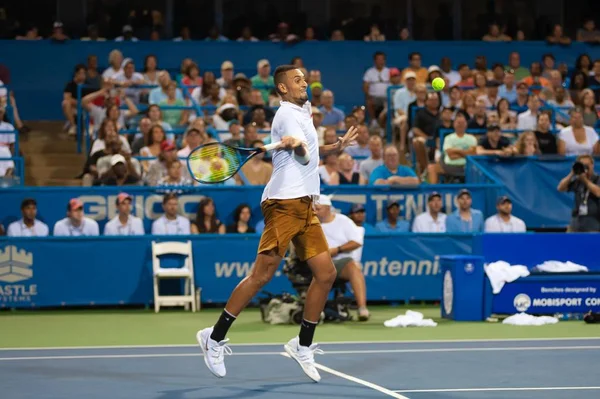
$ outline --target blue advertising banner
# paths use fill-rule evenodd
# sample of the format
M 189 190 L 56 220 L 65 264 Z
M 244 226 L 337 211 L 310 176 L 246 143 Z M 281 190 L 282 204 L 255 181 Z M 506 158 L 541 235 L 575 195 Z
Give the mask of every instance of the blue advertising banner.
M 526 312 L 530 314 L 577 313 L 584 313 L 589 311 L 600 312 L 600 275 L 564 275 L 562 276 L 530 276 L 505 285 L 499 294 L 494 295 L 493 301 L 492 312 L 499 314 L 514 314 L 520 312 Z
M 7 238 L 0 239 L 0 307 L 19 308 L 86 305 L 148 304 L 153 301 L 151 240 L 192 240 L 195 269 L 196 286 L 202 289 L 202 301 L 221 303 L 226 301 L 231 291 L 250 271 L 254 262 L 259 235 L 204 235 L 198 236 L 160 237 L 32 238 L 19 239 Z M 441 284 L 438 257 L 445 254 L 471 254 L 474 235 L 381 235 L 367 236 L 363 253 L 363 271 L 366 277 L 368 300 L 435 300 L 441 297 Z M 273 279 L 264 289 L 272 293 L 293 292 L 287 277 L 278 271 Z
M 455 197 L 459 190 L 466 187 L 472 192 L 473 207 L 482 210 L 486 216 L 495 211 L 486 207 L 488 196 L 495 197 L 497 187 L 492 185 L 465 185 L 461 186 L 443 185 L 429 185 L 412 188 L 397 188 L 378 186 L 352 186 L 322 187 L 323 194 L 333 194 L 333 205 L 345 214 L 353 204 L 362 204 L 366 206 L 368 222 L 374 224 L 384 217 L 385 202 L 389 200 L 399 201 L 401 208 L 401 218 L 411 220 L 418 214 L 425 211 L 427 195 L 433 190 L 442 193 L 445 208 L 448 213 L 456 209 Z M 2 206 L 0 210 L 0 222 L 6 227 L 11 222 L 21 218 L 20 205 L 23 198 L 32 197 L 38 201 L 38 218 L 47 224 L 51 232 L 55 223 L 66 216 L 67 203 L 72 198 L 79 198 L 84 204 L 85 215 L 99 222 L 101 233 L 106 222 L 116 215 L 117 209 L 115 201 L 122 188 L 112 187 L 42 187 L 37 187 L 2 189 Z M 192 187 L 180 196 L 180 209 L 183 215 L 191 219 L 195 218 L 198 203 L 204 196 L 214 198 L 219 219 L 226 224 L 232 223 L 234 209 L 240 204 L 245 203 L 250 204 L 252 211 L 251 225 L 262 219 L 260 204 L 263 186 L 239 186 L 237 187 Z M 162 215 L 162 196 L 152 187 L 131 186 L 123 189 L 134 197 L 132 213 L 143 219 L 146 233 L 151 232 L 151 222 Z

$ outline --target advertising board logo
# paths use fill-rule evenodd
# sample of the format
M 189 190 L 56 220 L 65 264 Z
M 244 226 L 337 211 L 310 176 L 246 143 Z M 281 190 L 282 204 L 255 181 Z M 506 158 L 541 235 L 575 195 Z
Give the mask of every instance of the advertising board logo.
M 466 274 L 472 274 L 474 271 L 474 265 L 471 263 L 466 263 L 464 267 L 464 270 Z
M 453 281 L 451 273 L 448 269 L 445 273 L 443 283 L 443 301 L 445 313 L 448 315 L 451 314 L 453 305 Z
M 524 312 L 528 310 L 531 306 L 532 302 L 530 297 L 526 294 L 517 294 L 514 299 L 513 304 L 517 311 L 522 312 Z
M 19 250 L 14 246 L 6 246 L 4 251 L 0 250 L 0 281 L 11 283 L 27 280 L 33 277 L 33 272 L 32 268 L 33 262 L 33 257 L 32 253 L 29 253 L 24 250 Z

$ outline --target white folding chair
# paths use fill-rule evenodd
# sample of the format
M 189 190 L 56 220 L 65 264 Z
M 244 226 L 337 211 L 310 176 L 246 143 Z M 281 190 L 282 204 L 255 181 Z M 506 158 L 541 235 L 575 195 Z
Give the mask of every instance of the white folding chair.
M 154 293 L 154 300 L 155 312 L 159 312 L 161 306 L 184 306 L 187 311 L 191 303 L 192 312 L 196 312 L 196 305 L 193 262 L 192 249 L 191 241 L 183 242 L 159 242 L 152 241 L 152 259 L 153 271 Z M 160 279 L 185 279 L 184 290 L 184 295 L 177 295 L 161 296 L 159 292 L 159 283 Z M 162 268 L 160 265 L 160 256 L 168 254 L 182 255 L 185 256 L 184 265 L 180 268 Z

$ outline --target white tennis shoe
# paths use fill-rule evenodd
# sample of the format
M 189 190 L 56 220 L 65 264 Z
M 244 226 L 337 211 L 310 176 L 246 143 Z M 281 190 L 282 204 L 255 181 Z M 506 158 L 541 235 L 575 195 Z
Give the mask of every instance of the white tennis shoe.
M 233 350 L 226 344 L 229 340 L 228 339 L 218 342 L 210 338 L 213 331 L 213 326 L 199 331 L 196 336 L 198 342 L 203 352 L 205 364 L 216 377 L 223 378 L 226 374 L 226 368 L 224 362 L 225 355 L 231 355 Z
M 285 351 L 301 366 L 306 375 L 314 381 L 319 382 L 321 378 L 319 372 L 315 366 L 314 355 L 317 354 L 323 354 L 324 352 L 318 348 L 318 344 L 313 344 L 309 347 L 299 345 L 299 338 L 295 337 L 286 344 L 284 346 Z

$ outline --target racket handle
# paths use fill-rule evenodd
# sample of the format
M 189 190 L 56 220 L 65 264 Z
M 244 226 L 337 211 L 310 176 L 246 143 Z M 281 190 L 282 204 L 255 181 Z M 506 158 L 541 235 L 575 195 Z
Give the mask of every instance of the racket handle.
M 280 144 L 279 142 L 275 142 L 275 143 L 266 144 L 266 145 L 261 148 L 266 152 L 276 149 Z

